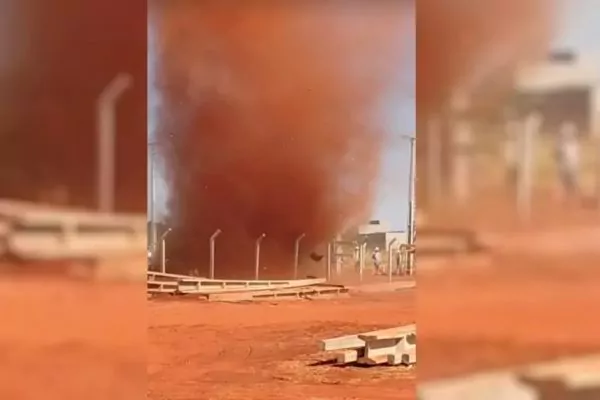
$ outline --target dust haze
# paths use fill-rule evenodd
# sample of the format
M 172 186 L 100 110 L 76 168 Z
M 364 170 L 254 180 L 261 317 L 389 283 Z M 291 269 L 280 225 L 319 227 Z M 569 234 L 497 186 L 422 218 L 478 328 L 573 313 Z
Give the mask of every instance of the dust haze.
M 96 208 L 96 202 L 96 100 L 101 92 L 118 73 L 129 73 L 133 78 L 133 87 L 125 93 L 118 106 L 116 148 L 116 209 L 123 212 L 143 212 L 146 207 L 146 154 L 145 150 L 146 124 L 146 7 L 144 1 L 135 0 L 122 5 L 113 0 L 83 3 L 75 0 L 57 0 L 52 2 L 4 0 L 0 6 L 0 88 L 0 196 L 42 202 L 55 202 L 70 206 Z
M 473 1 L 461 0 L 455 1 L 417 0 L 417 77 L 418 105 L 419 115 L 424 115 L 438 109 L 455 87 L 462 86 L 480 91 L 478 99 L 485 99 L 491 90 L 497 91 L 508 88 L 514 71 L 517 66 L 533 62 L 545 56 L 556 28 L 555 17 L 559 0 L 495 0 Z
M 282 3 L 270 2 L 231 6 L 208 2 L 178 0 L 174 1 L 156 1 L 151 4 L 151 29 L 156 38 L 156 80 L 152 83 L 160 99 L 156 135 L 159 151 L 166 163 L 166 180 L 170 191 L 169 220 L 174 229 L 170 239 L 170 260 L 174 268 L 198 268 L 203 274 L 208 263 L 209 236 L 217 229 L 224 231 L 217 241 L 217 274 L 223 276 L 249 276 L 253 274 L 255 238 L 265 232 L 261 255 L 265 275 L 285 275 L 291 271 L 295 238 L 306 233 L 301 247 L 302 258 L 351 224 L 364 221 L 370 214 L 381 155 L 387 139 L 380 112 L 400 72 L 402 45 L 401 26 L 405 23 L 406 11 L 402 2 L 326 2 Z
M 461 0 L 448 2 L 433 0 L 418 0 L 416 24 L 417 50 L 417 124 L 419 132 L 417 144 L 417 186 L 417 204 L 426 205 L 427 151 L 429 138 L 424 134 L 429 116 L 447 111 L 453 91 L 463 88 L 472 93 L 472 100 L 468 112 L 472 117 L 494 114 L 501 110 L 511 92 L 516 69 L 542 59 L 546 56 L 557 29 L 557 14 L 563 3 L 559 0 L 495 0 L 473 1 Z M 443 128 L 440 140 L 443 147 L 448 147 L 449 136 L 447 128 Z M 447 151 L 442 158 L 447 158 Z

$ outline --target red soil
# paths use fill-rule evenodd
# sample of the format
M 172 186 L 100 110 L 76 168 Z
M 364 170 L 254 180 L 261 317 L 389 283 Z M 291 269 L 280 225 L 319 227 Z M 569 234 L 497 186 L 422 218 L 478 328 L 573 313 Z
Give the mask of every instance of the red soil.
M 312 365 L 331 357 L 318 351 L 318 344 L 321 339 L 379 328 L 414 322 L 414 292 L 410 291 L 357 295 L 346 299 L 272 303 L 236 304 L 220 304 L 191 301 L 181 302 L 150 302 L 149 387 L 149 399 L 276 399 L 280 400 L 328 398 L 343 399 L 415 399 L 415 371 L 395 368 L 375 368 L 371 369 L 341 368 L 325 365 Z
M 466 258 L 449 259 L 445 267 L 429 271 L 422 269 L 418 276 L 419 378 L 428 379 L 549 360 L 557 357 L 576 355 L 600 351 L 600 325 L 593 319 L 593 311 L 600 308 L 600 292 L 597 285 L 600 280 L 600 244 L 599 214 L 597 210 L 575 209 L 567 210 L 553 207 L 549 204 L 538 204 L 534 209 L 536 222 L 525 227 L 509 223 L 510 213 L 497 202 L 474 204 L 471 211 L 481 217 L 466 219 L 470 225 L 477 225 L 481 232 L 496 231 L 488 262 L 475 265 Z
M 146 336 L 144 285 L 96 285 L 47 277 L 43 279 L 32 277 L 23 278 L 3 277 L 0 281 L 0 303 L 2 307 L 2 323 L 0 327 L 0 399 L 35 399 L 44 398 L 48 400 L 69 399 L 139 399 L 145 396 L 147 379 L 145 370 Z
M 367 399 L 415 399 L 415 370 L 385 368 L 363 369 L 311 365 L 327 358 L 318 348 L 319 339 L 414 322 L 414 291 L 360 294 L 344 299 L 246 304 L 223 304 L 194 301 L 146 301 L 142 284 L 116 285 L 92 284 L 56 278 L 31 275 L 26 277 L 4 277 L 0 282 L 0 299 L 3 321 L 0 325 L 0 398 L 35 399 L 43 397 L 48 400 L 71 398 L 104 399 L 176 399 L 302 399 L 306 398 Z

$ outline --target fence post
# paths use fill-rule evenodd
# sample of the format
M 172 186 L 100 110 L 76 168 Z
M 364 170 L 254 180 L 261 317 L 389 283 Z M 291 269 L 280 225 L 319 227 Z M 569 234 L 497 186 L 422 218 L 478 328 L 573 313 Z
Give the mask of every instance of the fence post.
M 365 264 L 365 259 L 367 243 L 366 242 L 362 244 L 361 245 L 360 250 L 361 256 L 359 272 L 359 278 L 362 283 Z
M 410 275 L 409 254 L 408 250 L 409 246 L 405 244 L 402 244 L 399 249 L 400 255 L 400 262 L 399 271 L 402 275 L 406 274 Z
M 97 191 L 98 207 L 100 212 L 114 212 L 115 194 L 115 145 L 117 132 L 116 125 L 116 105 L 119 99 L 127 89 L 131 87 L 134 79 L 128 74 L 124 73 L 120 73 L 104 88 L 98 97 L 96 103 L 97 111 L 97 119 L 96 124 L 98 145 L 97 152 Z
M 161 236 L 161 259 L 162 257 L 161 264 L 161 271 L 162 273 L 166 273 L 166 239 L 167 235 L 171 232 L 172 228 L 168 228 Z
M 459 206 L 464 206 L 469 199 L 471 194 L 471 175 L 470 177 L 471 161 L 472 135 L 470 123 L 461 116 L 456 118 L 453 122 L 453 135 L 452 139 L 453 153 L 453 179 L 452 179 L 454 199 Z
M 294 279 L 298 279 L 298 275 L 299 257 L 299 252 L 300 244 L 301 240 L 306 236 L 304 233 L 297 237 L 297 238 L 295 242 L 294 263 Z
M 209 278 L 211 279 L 215 279 L 215 239 L 223 232 L 219 229 L 217 229 L 210 238 L 210 265 Z
M 407 272 L 409 276 L 410 276 L 414 275 L 415 265 L 415 258 L 416 252 L 415 254 L 416 249 L 414 245 L 410 244 L 407 248 L 407 257 L 406 255 L 407 263 Z
M 260 270 L 260 248 L 262 240 L 266 237 L 266 233 L 262 233 L 256 240 L 255 245 L 255 280 L 259 280 Z
M 331 273 L 332 253 L 332 247 L 331 242 L 327 242 L 326 257 L 326 279 L 329 281 L 331 278 Z
M 342 234 L 337 234 L 334 239 L 333 244 L 333 255 L 335 262 L 335 273 L 338 278 L 342 276 L 343 258 L 343 250 L 339 244 L 342 240 Z
M 362 280 L 362 276 L 363 272 L 362 273 L 363 267 L 363 263 L 364 257 L 362 244 L 359 244 L 358 247 L 358 258 L 359 256 L 358 264 L 358 268 L 359 280 Z
M 517 198 L 517 205 L 519 217 L 527 222 L 531 215 L 532 190 L 533 182 L 533 160 L 535 140 L 542 121 L 539 115 L 534 113 L 526 117 L 522 124 L 523 134 L 521 135 L 519 149 L 519 166 L 518 175 Z
M 391 282 L 392 280 L 392 275 L 393 267 L 392 269 L 393 263 L 393 245 L 396 241 L 397 243 L 397 238 L 393 238 L 390 242 L 388 246 L 388 281 Z

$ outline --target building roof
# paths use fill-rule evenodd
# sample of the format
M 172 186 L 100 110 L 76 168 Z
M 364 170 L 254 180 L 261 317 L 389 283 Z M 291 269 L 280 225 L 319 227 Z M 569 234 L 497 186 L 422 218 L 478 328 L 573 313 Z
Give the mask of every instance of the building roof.
M 583 58 L 573 54 L 567 55 L 562 56 L 550 56 L 546 61 L 530 66 L 522 68 L 517 75 L 517 89 L 528 92 L 544 92 L 553 91 L 571 88 L 591 88 L 600 86 L 600 75 L 598 69 L 594 67 L 594 63 L 589 59 Z
M 377 220 L 373 220 L 366 224 L 362 225 L 358 227 L 358 233 L 362 235 L 372 234 L 377 233 L 385 233 L 390 231 L 389 224 L 383 221 Z

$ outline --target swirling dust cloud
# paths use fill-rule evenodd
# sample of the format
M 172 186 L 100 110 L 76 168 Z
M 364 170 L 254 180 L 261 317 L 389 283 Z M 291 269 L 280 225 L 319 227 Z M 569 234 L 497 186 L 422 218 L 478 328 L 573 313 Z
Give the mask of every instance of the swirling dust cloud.
M 302 273 L 322 274 L 323 245 L 350 226 L 366 221 L 370 215 L 382 152 L 389 137 L 381 117 L 382 106 L 391 95 L 390 88 L 400 72 L 403 39 L 400 27 L 405 24 L 406 8 L 403 2 L 259 2 L 220 4 L 209 1 L 156 1 L 150 4 L 151 63 L 154 68 L 151 93 L 158 99 L 151 113 L 157 124 L 153 133 L 168 189 L 168 221 L 173 230 L 169 237 L 169 261 L 172 269 L 183 272 L 195 269 L 205 275 L 209 257 L 209 237 L 218 229 L 222 230 L 215 243 L 216 276 L 250 277 L 254 275 L 255 245 L 258 236 L 265 234 L 260 250 L 261 276 L 289 276 L 293 268 L 295 239 L 304 234 L 300 248 Z

